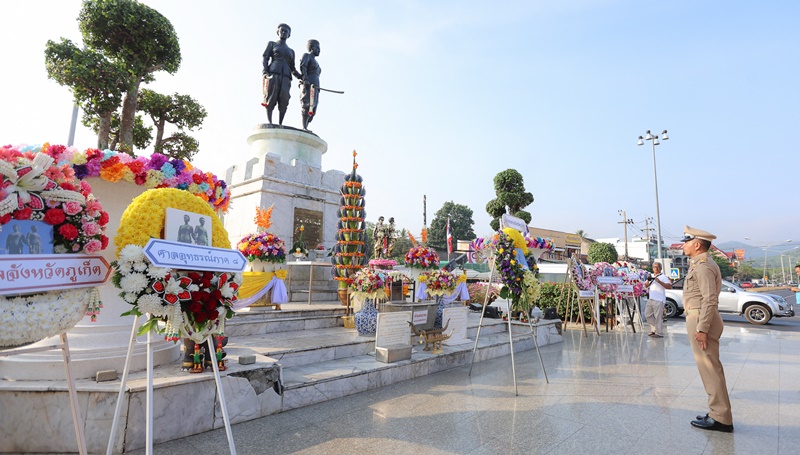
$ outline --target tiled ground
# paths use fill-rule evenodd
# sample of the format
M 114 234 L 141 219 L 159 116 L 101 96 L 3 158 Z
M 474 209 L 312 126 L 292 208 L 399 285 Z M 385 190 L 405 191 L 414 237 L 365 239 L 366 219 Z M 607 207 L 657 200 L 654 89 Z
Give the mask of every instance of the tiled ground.
M 759 328 L 728 328 L 724 334 L 721 349 L 733 406 L 735 434 L 723 434 L 693 429 L 688 422 L 706 411 L 706 399 L 681 319 L 670 321 L 666 338 L 654 341 L 641 334 L 605 334 L 584 338 L 581 331 L 565 331 L 564 343 L 541 348 L 550 381 L 546 384 L 534 349 L 516 355 L 519 396 L 514 396 L 510 357 L 504 357 L 476 364 L 470 378 L 468 366 L 232 426 L 237 454 L 466 454 L 548 453 L 639 454 L 791 454 L 800 452 L 800 334 Z M 198 455 L 228 453 L 228 445 L 224 429 L 156 445 L 155 454 Z

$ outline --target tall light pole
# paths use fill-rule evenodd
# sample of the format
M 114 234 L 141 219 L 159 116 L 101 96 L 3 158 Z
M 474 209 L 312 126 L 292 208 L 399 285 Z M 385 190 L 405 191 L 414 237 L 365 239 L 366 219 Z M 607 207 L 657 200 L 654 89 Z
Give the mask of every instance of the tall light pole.
M 763 278 L 766 282 L 767 278 L 766 270 L 767 262 L 767 250 L 768 248 L 780 245 L 784 243 L 791 243 L 793 239 L 788 239 L 786 240 L 781 242 L 770 244 L 763 245 L 762 248 L 765 252 L 764 261 L 763 274 Z M 753 240 L 750 238 L 745 236 L 745 240 Z
M 657 174 L 656 161 L 655 146 L 660 145 L 657 134 L 652 136 L 650 130 L 647 130 L 645 137 L 639 136 L 638 139 L 637 145 L 640 146 L 644 145 L 644 141 L 651 141 L 652 147 L 652 152 L 654 175 L 655 198 L 656 204 L 656 218 L 657 236 L 658 258 L 659 262 L 663 265 L 662 241 L 660 220 L 659 201 L 658 195 Z M 666 141 L 669 139 L 667 135 L 667 130 L 664 130 L 662 134 L 662 140 Z

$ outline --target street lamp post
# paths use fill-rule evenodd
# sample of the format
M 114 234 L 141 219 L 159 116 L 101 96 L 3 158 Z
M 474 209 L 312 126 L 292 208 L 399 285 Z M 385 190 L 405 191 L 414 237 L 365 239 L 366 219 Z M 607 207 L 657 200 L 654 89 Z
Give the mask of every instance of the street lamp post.
M 639 136 L 638 139 L 637 145 L 640 146 L 644 145 L 644 141 L 651 141 L 652 147 L 652 152 L 654 175 L 654 185 L 655 191 L 656 211 L 657 236 L 658 258 L 659 262 L 664 266 L 663 261 L 662 242 L 659 205 L 657 177 L 655 146 L 660 145 L 657 134 L 652 136 L 650 130 L 647 130 L 645 137 Z M 667 135 L 667 130 L 664 130 L 662 134 L 662 140 L 666 141 L 669 139 Z
M 787 240 L 777 243 L 764 245 L 762 249 L 765 251 L 764 261 L 763 274 L 763 278 L 766 282 L 767 278 L 766 268 L 767 266 L 767 250 L 768 248 L 780 245 L 784 243 L 791 243 L 793 239 L 787 239 Z M 750 238 L 745 236 L 745 240 L 753 240 Z

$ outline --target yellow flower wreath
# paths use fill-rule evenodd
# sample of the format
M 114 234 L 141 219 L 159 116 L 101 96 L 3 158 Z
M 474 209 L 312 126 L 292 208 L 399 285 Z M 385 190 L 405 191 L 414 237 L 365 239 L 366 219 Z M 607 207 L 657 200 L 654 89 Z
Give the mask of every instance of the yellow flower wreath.
M 174 208 L 211 217 L 212 223 L 212 246 L 219 248 L 231 248 L 230 241 L 220 219 L 206 201 L 186 191 L 172 188 L 160 188 L 146 191 L 134 199 L 122 215 L 119 228 L 115 240 L 117 258 L 122 248 L 130 244 L 144 247 L 150 238 L 163 238 L 163 234 L 166 212 L 166 208 Z

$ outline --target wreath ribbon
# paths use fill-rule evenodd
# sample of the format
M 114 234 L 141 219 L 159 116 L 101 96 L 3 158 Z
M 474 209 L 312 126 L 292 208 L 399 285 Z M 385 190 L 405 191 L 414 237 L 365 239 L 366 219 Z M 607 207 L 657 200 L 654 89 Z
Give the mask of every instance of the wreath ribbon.
M 7 162 L 0 160 L 0 173 L 5 181 L 11 183 L 3 188 L 7 195 L 0 203 L 0 216 L 13 212 L 30 203 L 32 197 L 31 193 L 39 193 L 42 198 L 60 202 L 77 202 L 84 206 L 86 201 L 84 196 L 78 192 L 67 190 L 56 190 L 44 191 L 51 181 L 43 174 L 53 163 L 53 158 L 47 155 L 39 153 L 35 157 L 31 166 L 26 166 L 19 170 L 30 169 L 26 172 L 21 173 Z M 20 200 L 23 205 L 19 204 Z

